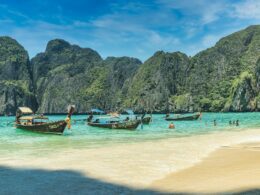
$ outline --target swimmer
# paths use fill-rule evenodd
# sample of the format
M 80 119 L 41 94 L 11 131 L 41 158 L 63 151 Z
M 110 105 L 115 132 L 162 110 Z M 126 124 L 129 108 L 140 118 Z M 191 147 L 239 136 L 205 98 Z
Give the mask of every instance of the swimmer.
M 173 123 L 170 123 L 169 128 L 170 129 L 174 129 L 175 127 Z

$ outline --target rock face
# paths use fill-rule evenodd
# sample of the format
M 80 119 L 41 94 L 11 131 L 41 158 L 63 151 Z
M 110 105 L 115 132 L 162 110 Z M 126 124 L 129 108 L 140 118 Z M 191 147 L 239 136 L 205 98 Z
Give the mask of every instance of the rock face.
M 260 25 L 252 26 L 246 29 L 230 35 L 222 39 L 213 47 L 199 53 L 190 59 L 184 54 L 179 53 L 165 54 L 162 52 L 158 52 L 141 66 L 134 78 L 129 91 L 130 107 L 142 108 L 143 101 L 153 102 L 154 105 L 146 106 L 146 110 L 148 109 L 162 111 L 170 110 L 175 112 L 198 111 L 251 111 L 257 109 L 256 97 L 259 92 L 259 83 L 256 87 L 255 78 L 260 76 L 258 75 L 254 76 L 255 72 L 256 63 L 260 56 Z M 249 78 L 240 76 L 245 74 L 253 75 Z M 243 79 L 238 83 L 237 78 Z
M 9 37 L 0 37 L 0 89 L 1 87 L 0 96 L 0 114 L 15 114 L 17 107 L 25 105 L 31 106 L 33 110 L 37 110 L 37 106 L 34 94 L 34 91 L 31 78 L 32 78 L 30 64 L 28 55 L 24 48 L 16 41 Z
M 222 39 L 213 47 L 201 52 L 192 58 L 189 80 L 189 89 L 193 97 L 195 107 L 195 111 L 201 109 L 207 111 L 218 111 L 225 110 L 240 111 L 240 107 L 233 107 L 237 103 L 232 102 L 228 105 L 225 103 L 229 103 L 230 95 L 232 95 L 232 83 L 244 72 L 254 73 L 256 62 L 260 55 L 260 26 L 252 26 L 244 30 L 228 36 Z M 252 86 L 252 90 L 248 88 L 248 90 L 254 91 L 254 86 Z M 250 105 L 244 105 L 244 109 Z M 249 96 L 254 96 L 254 92 Z M 232 100 L 236 102 L 236 98 Z M 241 95 L 245 95 L 243 92 Z M 249 103 L 248 101 L 243 103 Z
M 243 72 L 241 76 L 234 81 L 233 84 L 230 98 L 231 101 L 226 103 L 228 105 L 230 111 L 251 111 L 255 110 L 256 106 L 255 96 L 256 98 L 253 81 L 253 76 L 247 72 Z M 228 104 L 230 103 L 230 105 L 229 105 Z
M 101 63 L 101 65 L 94 68 L 94 71 L 92 75 L 93 80 L 90 80 L 90 85 L 85 91 L 85 98 L 89 103 L 88 108 L 95 107 L 102 108 L 106 110 L 118 110 L 122 108 L 122 102 L 125 100 L 129 86 L 132 81 L 133 76 L 136 72 L 141 62 L 140 60 L 134 58 L 124 57 L 114 58 L 116 57 L 109 57 Z
M 165 53 L 161 51 L 157 52 L 149 59 L 142 65 L 141 65 L 133 79 L 133 81 L 130 86 L 124 105 L 127 107 L 131 107 L 135 110 L 140 112 L 144 110 L 165 111 L 169 110 L 169 99 L 172 94 L 181 94 L 184 92 L 183 90 L 186 83 L 187 72 L 189 65 L 189 58 L 184 54 L 179 52 L 169 53 Z
M 125 108 L 131 108 L 140 112 L 146 111 L 163 112 L 171 111 L 178 112 L 201 111 L 260 111 L 260 25 L 252 26 L 223 38 L 213 47 L 200 52 L 192 58 L 180 52 L 166 53 L 160 50 L 142 64 L 138 59 L 126 57 L 109 57 L 103 60 L 97 52 L 88 48 L 82 48 L 59 39 L 53 40 L 47 44 L 46 51 L 37 55 L 30 61 L 24 48 L 11 38 L 5 37 L 0 37 L 0 113 L 14 113 L 18 106 L 25 105 L 32 107 L 40 113 L 64 113 L 68 104 L 75 104 L 78 112 L 85 112 L 95 107 L 107 110 L 121 110 Z
M 87 77 L 88 73 L 92 70 L 94 66 L 102 60 L 98 53 L 90 49 L 83 49 L 75 45 L 71 45 L 66 41 L 57 39 L 49 42 L 45 52 L 39 54 L 32 59 L 33 80 L 36 88 L 36 96 L 39 103 L 38 113 L 64 113 L 68 104 L 75 104 L 80 112 L 84 107 L 84 97 L 81 95 L 82 89 L 89 85 Z
M 45 52 L 37 55 L 36 57 L 32 59 L 33 75 L 33 79 L 35 84 L 37 100 L 38 100 L 39 104 L 38 112 L 45 113 L 64 113 L 68 104 L 75 104 L 78 112 L 85 112 L 89 110 L 93 107 L 108 109 L 113 108 L 121 101 L 120 98 L 125 93 L 121 90 L 124 86 L 126 80 L 133 75 L 138 66 L 141 62 L 139 60 L 125 57 L 123 58 L 110 58 L 103 60 L 97 52 L 91 49 L 78 47 L 63 40 L 51 40 L 48 44 Z
M 256 80 L 256 111 L 260 111 L 260 57 L 257 62 L 255 74 Z

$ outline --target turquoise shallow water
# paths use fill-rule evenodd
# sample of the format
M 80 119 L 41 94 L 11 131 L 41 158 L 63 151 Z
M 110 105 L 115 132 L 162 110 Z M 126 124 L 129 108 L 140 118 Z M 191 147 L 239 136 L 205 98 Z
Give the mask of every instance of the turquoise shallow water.
M 14 117 L 0 117 L 0 153 L 16 154 L 18 151 L 20 155 L 22 154 L 28 154 L 41 155 L 48 152 L 69 148 L 77 149 L 80 148 L 90 148 L 101 147 L 106 145 L 130 143 L 140 142 L 159 139 L 176 138 L 201 134 L 207 134 L 218 131 L 242 131 L 246 129 L 260 128 L 260 115 L 259 111 L 254 113 L 203 113 L 203 117 L 202 120 L 194 121 L 178 121 L 174 122 L 176 129 L 168 129 L 169 122 L 168 122 L 163 119 L 164 115 L 153 115 L 153 122 L 149 125 L 139 126 L 136 131 L 116 130 L 102 129 L 88 126 L 85 122 L 82 121 L 74 123 L 73 120 L 83 119 L 87 116 L 77 115 L 72 117 L 72 130 L 66 129 L 63 135 L 53 135 L 33 133 L 17 129 L 13 125 Z M 239 127 L 229 125 L 229 120 L 239 120 Z M 57 120 L 64 119 L 66 116 L 49 116 L 50 120 Z M 217 122 L 217 126 L 212 125 L 215 118 Z

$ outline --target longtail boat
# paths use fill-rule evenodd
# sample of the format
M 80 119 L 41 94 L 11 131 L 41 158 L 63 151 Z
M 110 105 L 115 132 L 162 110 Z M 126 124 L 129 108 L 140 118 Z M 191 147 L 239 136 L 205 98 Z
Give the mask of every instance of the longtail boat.
M 51 122 L 48 121 L 48 117 L 41 115 L 32 115 L 33 113 L 31 109 L 27 107 L 20 107 L 17 109 L 16 116 L 16 128 L 34 132 L 42 133 L 61 134 L 63 133 L 67 125 L 70 127 L 70 122 L 72 113 L 74 112 L 75 108 L 74 106 L 69 106 L 68 109 L 68 114 L 66 119 L 57 121 Z M 23 116 L 23 115 L 27 115 L 28 116 Z
M 151 120 L 152 122 L 152 117 L 151 116 L 147 116 L 147 117 L 142 118 L 142 123 L 145 124 L 150 124 Z
M 199 119 L 199 118 L 201 115 L 201 113 L 194 113 L 196 114 L 188 115 L 176 115 L 175 117 L 171 117 L 167 116 L 166 115 L 165 120 L 170 121 L 188 121 L 195 120 Z
M 149 115 L 151 116 L 146 116 L 146 113 L 142 114 L 141 118 L 142 124 L 150 124 L 150 123 L 152 120 L 152 114 Z
M 100 121 L 100 119 L 96 119 L 95 121 L 89 121 L 88 124 L 90 126 L 102 128 L 115 129 L 119 129 L 134 130 L 138 127 L 141 122 L 141 120 L 134 120 L 120 121 L 117 119 L 112 119 L 102 122 L 104 121 Z

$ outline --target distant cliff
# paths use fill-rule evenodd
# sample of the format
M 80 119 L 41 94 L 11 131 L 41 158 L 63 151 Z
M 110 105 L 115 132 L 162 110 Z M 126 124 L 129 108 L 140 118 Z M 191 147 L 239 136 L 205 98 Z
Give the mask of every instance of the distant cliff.
M 221 39 L 215 46 L 199 53 L 190 59 L 184 54 L 177 52 L 171 53 L 157 52 L 141 66 L 134 77 L 129 89 L 126 104 L 131 107 L 135 107 L 138 110 L 142 109 L 158 111 L 173 111 L 177 112 L 200 111 L 254 111 L 259 110 L 259 79 L 260 47 L 260 26 L 250 26 L 250 27 Z
M 0 114 L 14 114 L 18 106 L 27 105 L 31 107 L 35 110 L 37 109 L 37 105 L 35 97 L 34 88 L 33 90 L 32 80 L 31 69 L 28 55 L 24 48 L 16 41 L 9 37 L 0 37 Z
M 130 84 L 126 99 L 125 98 L 124 105 L 126 107 L 131 107 L 141 112 L 145 110 L 151 110 L 159 112 L 164 112 L 169 110 L 171 106 L 170 98 L 174 95 L 178 95 L 185 94 L 185 88 L 187 77 L 187 71 L 189 67 L 189 58 L 185 54 L 178 52 L 170 53 L 166 53 L 162 51 L 157 52 L 143 64 L 140 67 L 135 75 L 134 74 L 133 80 Z
M 201 109 L 208 111 L 251 111 L 256 110 L 255 98 L 259 90 L 257 91 L 255 80 L 256 79 L 255 75 L 256 63 L 260 56 L 260 26 L 252 26 L 244 30 L 232 34 L 223 38 L 213 47 L 201 52 L 193 57 L 191 60 L 191 67 L 189 75 L 189 89 L 193 97 L 195 110 Z
M 167 53 L 160 50 L 142 64 L 139 59 L 126 57 L 109 57 L 103 60 L 97 52 L 88 48 L 82 48 L 59 39 L 52 40 L 47 45 L 45 52 L 37 54 L 30 62 L 27 53 L 22 46 L 12 39 L 7 37 L 0 37 L 0 84 L 1 88 L 0 101 L 0 113 L 13 113 L 18 106 L 25 105 L 31 106 L 40 113 L 65 113 L 67 104 L 76 104 L 78 112 L 85 112 L 94 107 L 109 110 L 117 110 L 125 108 L 132 108 L 138 112 L 147 111 L 164 112 L 171 111 L 178 112 L 201 111 L 260 111 L 260 25 L 252 26 L 223 38 L 213 47 L 200 52 L 193 57 L 189 57 L 185 54 L 180 52 Z
M 132 77 L 139 64 L 141 64 L 140 60 L 125 57 L 123 58 L 110 58 L 103 60 L 97 52 L 88 48 L 81 48 L 75 45 L 71 45 L 66 41 L 57 39 L 49 42 L 45 52 L 38 55 L 31 60 L 33 75 L 33 79 L 36 90 L 36 96 L 39 103 L 38 112 L 45 113 L 64 113 L 67 105 L 70 104 L 75 104 L 78 112 L 85 112 L 89 110 L 93 107 L 97 107 L 107 109 L 114 108 L 120 103 L 120 99 L 124 92 L 125 83 L 128 77 Z

